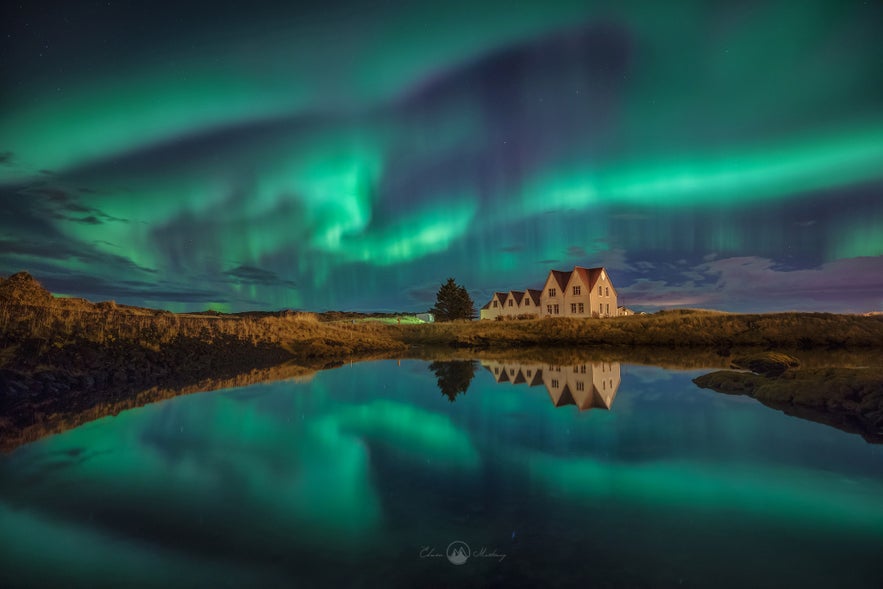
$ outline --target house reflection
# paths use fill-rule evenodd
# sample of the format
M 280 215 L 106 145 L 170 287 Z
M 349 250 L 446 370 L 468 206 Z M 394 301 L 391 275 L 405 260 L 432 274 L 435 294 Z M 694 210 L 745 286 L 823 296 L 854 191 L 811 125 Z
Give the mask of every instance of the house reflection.
M 544 385 L 555 407 L 574 405 L 581 411 L 595 408 L 610 409 L 620 384 L 621 374 L 619 362 L 584 362 L 571 365 L 561 365 L 525 362 L 501 361 L 485 361 L 480 362 L 493 376 L 497 383 L 525 384 L 529 387 Z

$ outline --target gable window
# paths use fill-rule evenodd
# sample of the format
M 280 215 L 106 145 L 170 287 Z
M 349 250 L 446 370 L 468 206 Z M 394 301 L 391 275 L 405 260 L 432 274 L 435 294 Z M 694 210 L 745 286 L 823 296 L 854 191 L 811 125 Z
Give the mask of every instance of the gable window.
M 580 295 L 581 293 L 581 287 L 579 286 L 573 286 L 573 295 Z
M 513 306 L 513 301 L 511 298 L 508 302 L 508 306 L 511 307 Z
M 598 295 L 599 293 L 599 296 L 603 295 L 602 286 L 599 285 L 598 290 L 599 290 Z
M 585 387 L 585 386 L 584 382 L 580 381 L 579 380 L 576 384 L 576 390 L 579 391 L 584 391 Z
M 532 376 L 532 370 L 527 370 L 526 373 L 527 376 L 530 377 Z
M 571 313 L 574 314 L 576 313 L 577 306 L 575 303 L 571 303 Z
M 606 287 L 606 296 L 609 296 L 609 287 Z
M 585 310 L 584 309 L 584 303 L 578 303 L 578 313 L 580 314 L 584 314 Z
M 524 306 L 530 306 L 530 299 L 529 298 L 524 300 Z
M 558 388 L 559 386 L 559 381 L 556 379 L 552 379 L 551 384 L 552 388 Z
M 549 296 L 551 297 L 555 297 L 556 295 L 556 289 L 554 288 L 549 288 L 548 291 Z

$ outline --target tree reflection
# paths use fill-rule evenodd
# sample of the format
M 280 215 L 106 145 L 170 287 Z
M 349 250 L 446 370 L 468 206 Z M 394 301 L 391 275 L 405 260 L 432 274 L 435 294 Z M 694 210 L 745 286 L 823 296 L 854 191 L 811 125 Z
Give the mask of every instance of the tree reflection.
M 476 361 L 435 361 L 430 364 L 429 369 L 437 376 L 437 384 L 442 394 L 449 398 L 449 402 L 454 402 L 456 398 L 459 394 L 463 394 L 467 391 L 476 371 L 477 365 Z

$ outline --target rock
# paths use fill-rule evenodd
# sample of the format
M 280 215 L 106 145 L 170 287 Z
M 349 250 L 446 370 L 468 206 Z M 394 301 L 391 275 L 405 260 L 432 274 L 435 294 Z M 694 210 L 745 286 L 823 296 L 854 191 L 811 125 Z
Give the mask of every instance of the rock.
M 799 367 L 800 361 L 796 358 L 786 354 L 778 352 L 765 352 L 761 353 L 737 357 L 732 360 L 731 365 L 733 368 L 746 369 L 758 374 L 769 377 L 776 377 L 781 375 L 789 369 Z

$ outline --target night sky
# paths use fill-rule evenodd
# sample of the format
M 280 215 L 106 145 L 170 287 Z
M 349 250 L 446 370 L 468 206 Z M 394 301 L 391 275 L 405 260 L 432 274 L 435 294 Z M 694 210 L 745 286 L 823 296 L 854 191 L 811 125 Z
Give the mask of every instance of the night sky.
M 27 269 L 55 293 L 184 311 L 294 308 L 417 311 L 430 307 L 441 282 L 453 275 L 482 305 L 492 291 L 541 286 L 549 269 L 605 265 L 617 287 L 621 302 L 639 311 L 684 306 L 743 311 L 807 310 L 861 312 L 883 309 L 883 4 L 875 1 L 591 2 L 452 0 L 441 2 L 322 2 L 298 7 L 289 2 L 28 2 L 0 7 L 0 276 Z

